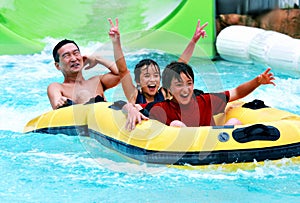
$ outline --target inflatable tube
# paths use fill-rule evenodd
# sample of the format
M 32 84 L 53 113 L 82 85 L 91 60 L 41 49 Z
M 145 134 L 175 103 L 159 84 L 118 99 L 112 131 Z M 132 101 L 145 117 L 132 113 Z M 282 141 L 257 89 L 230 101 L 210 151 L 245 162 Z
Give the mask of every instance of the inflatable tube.
M 242 26 L 230 26 L 221 31 L 221 32 L 218 36 L 216 42 L 216 48 L 219 55 L 224 59 L 230 61 L 241 63 L 253 63 L 253 61 L 250 56 L 249 49 L 250 44 L 253 38 L 258 34 L 262 32 L 263 32 L 263 30 L 258 28 L 253 28 Z
M 90 136 L 105 146 L 133 159 L 147 163 L 180 166 L 202 166 L 226 164 L 230 168 L 232 164 L 236 165 L 245 163 L 262 162 L 266 160 L 277 160 L 284 158 L 296 157 L 300 156 L 300 116 L 281 110 L 265 106 L 263 102 L 259 100 L 255 100 L 249 103 L 239 102 L 230 103 L 225 114 L 216 115 L 215 119 L 218 126 L 189 127 L 181 128 L 171 127 L 154 120 L 145 121 L 134 130 L 129 132 L 124 129 L 126 118 L 122 111 L 118 109 L 112 103 L 104 102 L 86 105 L 76 105 L 48 112 L 28 122 L 24 129 L 25 133 L 31 132 L 50 133 L 54 134 L 61 133 L 69 135 L 79 135 Z M 230 126 L 224 126 L 223 123 L 231 118 L 238 118 L 244 125 Z
M 45 113 L 29 121 L 24 128 L 24 132 L 35 132 L 51 134 L 65 134 L 70 136 L 87 135 L 87 114 L 90 108 L 89 105 L 75 105 L 67 108 L 63 108 Z
M 120 18 L 122 14 L 114 12 L 103 13 L 102 10 L 109 10 L 106 6 L 101 7 L 101 1 L 95 0 L 66 0 L 62 1 L 58 0 L 45 1 L 35 0 L 31 0 L 29 5 L 28 0 L 18 0 L 16 1 L 8 1 L 1 4 L 0 13 L 0 19 L 1 23 L 0 30 L 0 54 L 30 54 L 38 52 L 42 50 L 45 44 L 41 41 L 46 37 L 61 38 L 71 38 L 77 41 L 104 41 L 109 39 L 107 35 L 107 26 L 103 25 L 99 25 L 100 34 L 96 32 L 100 19 L 107 24 L 107 18 L 116 16 Z M 134 37 L 137 42 L 133 44 L 134 48 L 147 48 L 152 49 L 153 42 L 158 46 L 153 48 L 164 50 L 165 47 L 157 45 L 164 44 L 168 37 L 165 33 L 177 33 L 183 42 L 173 41 L 172 53 L 183 52 L 182 44 L 186 45 L 186 41 L 181 38 L 188 39 L 192 38 L 197 21 L 199 18 L 204 22 L 208 21 L 210 25 L 207 27 L 208 37 L 201 42 L 201 46 L 205 54 L 212 58 L 215 56 L 215 27 L 215 9 L 214 0 L 208 0 L 204 2 L 196 0 L 182 0 L 174 10 L 156 24 L 143 32 L 134 33 Z M 143 20 L 143 11 L 141 8 L 135 17 L 137 22 L 142 24 Z M 133 27 L 126 28 L 125 32 L 131 32 L 139 30 L 144 28 L 134 24 Z M 98 13 L 102 14 L 96 18 L 94 15 L 98 15 Z M 198 52 L 195 51 L 196 57 Z
M 268 31 L 258 28 L 249 27 L 243 26 L 229 26 L 220 32 L 217 38 L 216 43 L 216 47 L 217 51 L 223 59 L 234 62 L 243 63 L 258 63 L 267 65 L 274 68 L 284 69 L 290 71 L 299 71 L 300 65 L 300 40 L 292 38 L 287 35 L 282 34 L 274 31 Z

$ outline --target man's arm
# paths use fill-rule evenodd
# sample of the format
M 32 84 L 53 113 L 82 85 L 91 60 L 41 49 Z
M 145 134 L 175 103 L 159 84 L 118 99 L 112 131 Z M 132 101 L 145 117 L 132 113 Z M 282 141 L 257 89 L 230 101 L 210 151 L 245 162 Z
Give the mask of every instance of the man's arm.
M 94 54 L 89 56 L 84 56 L 84 60 L 85 70 L 86 70 L 90 69 L 94 67 L 98 64 L 100 64 L 104 66 L 108 69 L 110 70 L 110 72 L 100 76 L 100 81 L 103 87 L 103 89 L 104 91 L 108 89 L 116 86 L 120 82 L 120 78 L 118 69 L 115 62 L 109 60 L 102 57 L 98 54 Z
M 120 81 L 120 76 L 118 75 L 116 75 L 110 72 L 111 73 L 107 73 L 101 76 L 100 77 L 100 81 L 103 87 L 103 89 L 104 91 L 108 89 L 112 88 L 118 85 Z
M 273 82 L 275 79 L 273 74 L 268 72 L 272 69 L 270 68 L 268 68 L 261 74 L 255 78 L 238 86 L 238 87 L 231 90 L 230 91 L 230 97 L 229 101 L 233 101 L 237 100 L 246 96 L 256 89 L 258 87 L 263 84 L 271 84 L 275 86 L 275 83 Z
M 47 90 L 47 94 L 51 105 L 53 109 L 57 109 L 67 103 L 67 97 L 63 96 L 61 90 L 61 85 L 58 83 L 52 83 L 48 86 Z
M 104 66 L 109 69 L 111 73 L 115 75 L 119 75 L 119 72 L 117 67 L 115 63 L 116 62 L 111 61 L 100 56 L 101 55 L 93 54 L 95 55 L 85 56 L 84 55 L 84 60 L 85 70 L 86 70 L 90 69 L 94 67 L 98 64 L 100 64 Z
M 181 62 L 188 63 L 193 54 L 195 47 L 196 44 L 200 38 L 201 36 L 202 38 L 206 37 L 206 31 L 204 29 L 208 24 L 207 22 L 201 26 L 200 25 L 200 20 L 198 20 L 198 21 L 195 32 L 191 40 L 182 54 L 178 60 L 178 62 Z

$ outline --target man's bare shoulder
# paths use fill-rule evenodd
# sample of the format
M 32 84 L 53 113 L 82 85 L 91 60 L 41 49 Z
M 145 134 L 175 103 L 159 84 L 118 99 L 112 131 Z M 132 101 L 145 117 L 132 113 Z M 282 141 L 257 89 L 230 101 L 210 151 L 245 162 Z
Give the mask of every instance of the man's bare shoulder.
M 63 84 L 56 82 L 52 82 L 54 83 L 49 84 L 47 89 L 50 90 L 57 89 L 61 90 L 63 88 Z
M 62 83 L 54 82 L 52 84 L 51 82 L 48 86 L 48 88 L 51 87 L 62 87 Z

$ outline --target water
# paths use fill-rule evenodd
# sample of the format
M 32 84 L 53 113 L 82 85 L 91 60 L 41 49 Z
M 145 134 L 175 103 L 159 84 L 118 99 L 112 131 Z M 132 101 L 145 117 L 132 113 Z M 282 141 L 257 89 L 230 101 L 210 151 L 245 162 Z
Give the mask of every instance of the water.
M 300 165 L 291 163 L 289 159 L 281 159 L 282 167 L 268 162 L 264 165 L 251 170 L 239 170 L 232 172 L 228 172 L 221 170 L 185 170 L 132 162 L 102 146 L 94 140 L 87 138 L 71 137 L 64 135 L 48 135 L 35 133 L 23 134 L 22 130 L 27 121 L 51 109 L 46 93 L 47 84 L 54 81 L 62 81 L 62 75 L 54 67 L 50 52 L 54 39 L 47 39 L 49 44 L 42 53 L 31 55 L 0 56 L 1 77 L 0 86 L 1 101 L 0 108 L 0 163 L 1 167 L 0 194 L 0 202 L 130 202 L 179 202 L 183 201 L 192 202 L 244 202 L 265 201 L 280 202 L 284 201 L 295 202 L 300 199 Z M 206 91 L 224 88 L 232 88 L 241 83 L 254 77 L 262 72 L 265 67 L 255 65 L 237 64 L 224 61 L 211 62 L 207 60 L 193 59 L 191 63 L 195 65 L 196 79 L 196 86 Z M 249 101 L 255 98 L 263 99 L 267 105 L 300 114 L 299 100 L 300 96 L 300 80 L 297 73 L 290 75 L 279 70 L 272 70 L 276 76 L 276 87 L 270 86 L 262 86 L 243 100 Z M 134 63 L 138 60 L 145 57 L 154 57 L 162 68 L 168 61 L 176 59 L 175 56 L 157 52 L 144 50 L 139 52 L 130 52 L 126 55 L 129 67 L 133 67 Z M 124 98 L 120 86 L 106 92 L 107 99 L 111 101 L 117 98 Z M 102 67 L 85 72 L 86 76 L 105 71 Z M 83 53 L 92 52 L 98 44 L 81 48 Z
M 209 170 L 185 170 L 134 162 L 102 146 L 94 140 L 87 138 L 73 136 L 30 133 L 26 134 L 22 133 L 23 128 L 29 120 L 51 109 L 46 92 L 48 84 L 54 81 L 63 81 L 63 76 L 55 69 L 51 55 L 52 48 L 58 39 L 45 38 L 46 46 L 41 53 L 29 55 L 0 56 L 0 154 L 0 202 L 150 202 L 282 202 L 297 202 L 300 198 L 300 164 L 291 163 L 291 159 L 281 159 L 279 165 L 268 162 L 251 170 L 240 170 L 229 172 L 221 169 Z M 239 84 L 251 79 L 264 71 L 265 67 L 251 64 L 236 64 L 224 61 L 212 61 L 194 58 L 191 62 L 196 74 L 196 87 L 205 91 L 216 91 L 235 87 Z M 300 114 L 300 73 L 290 73 L 278 69 L 273 71 L 276 77 L 276 87 L 270 86 L 262 86 L 243 100 L 250 101 L 257 98 L 264 100 L 267 105 Z M 162 68 L 172 60 L 176 60 L 176 56 L 155 51 L 142 50 L 125 52 L 128 64 L 131 69 L 138 60 L 147 57 L 155 58 Z M 106 96 L 109 101 L 125 98 L 119 86 L 106 92 Z M 83 54 L 91 53 L 104 44 L 92 43 L 82 45 L 81 49 Z M 87 76 L 106 72 L 101 66 L 85 72 Z M 151 17 L 150 9 L 145 14 L 149 22 L 153 22 L 154 10 Z M 107 10 L 101 17 L 105 18 L 111 14 Z M 136 22 L 127 21 L 130 27 L 134 26 Z M 152 27 L 147 23 L 139 28 Z M 130 3 L 121 5 L 130 8 Z M 130 15 L 128 19 L 134 18 Z

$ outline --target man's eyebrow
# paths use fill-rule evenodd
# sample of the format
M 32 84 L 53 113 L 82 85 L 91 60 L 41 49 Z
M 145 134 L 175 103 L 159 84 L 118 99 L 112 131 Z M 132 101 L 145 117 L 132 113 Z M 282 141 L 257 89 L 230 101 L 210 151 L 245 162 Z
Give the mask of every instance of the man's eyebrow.
M 61 57 L 62 55 L 62 57 L 68 54 L 70 54 L 70 52 L 68 51 L 63 53 L 62 53 Z
M 78 48 L 76 49 L 75 49 L 71 51 L 64 52 L 62 55 L 63 56 L 67 54 L 70 54 L 72 52 L 76 52 L 76 51 L 80 52 Z

